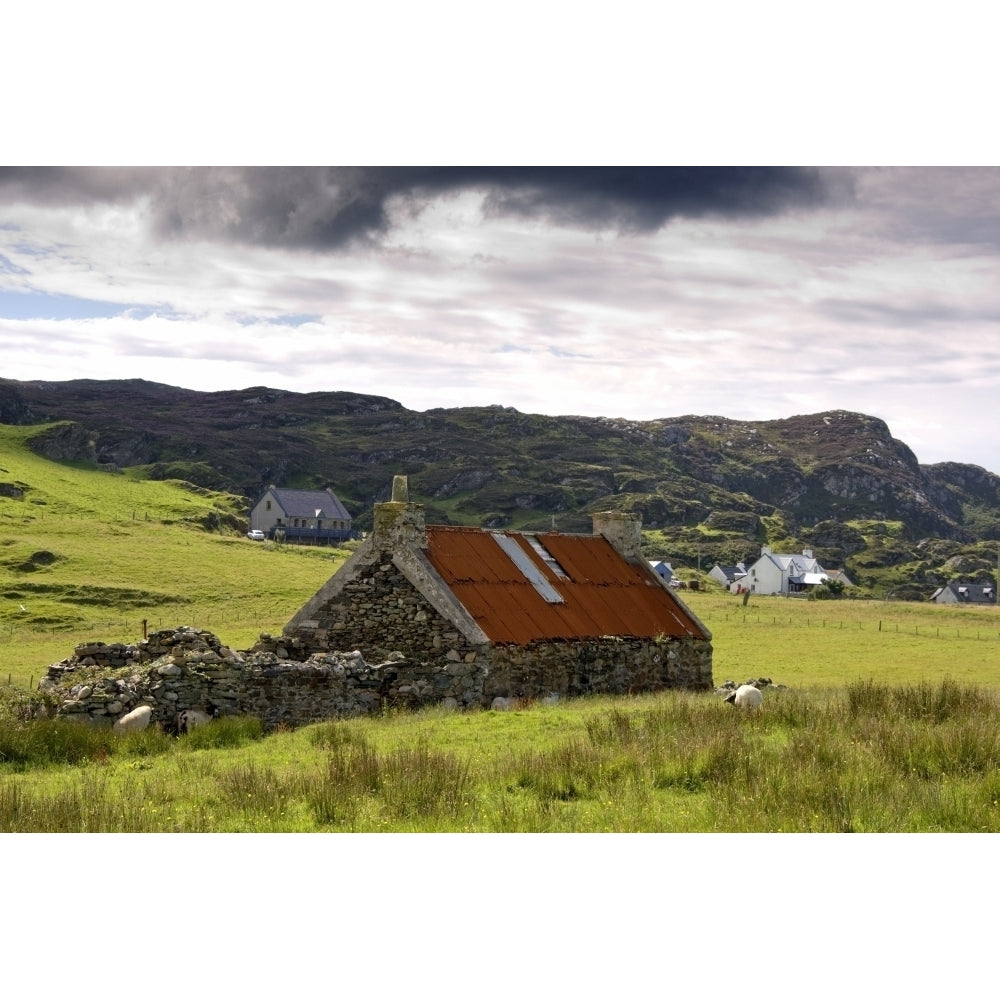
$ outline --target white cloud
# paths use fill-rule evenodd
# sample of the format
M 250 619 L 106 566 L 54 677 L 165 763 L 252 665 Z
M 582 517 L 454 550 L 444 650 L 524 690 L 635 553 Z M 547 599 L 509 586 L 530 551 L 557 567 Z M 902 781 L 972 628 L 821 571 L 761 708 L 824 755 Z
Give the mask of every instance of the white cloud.
M 1000 204 L 1000 172 L 862 171 L 853 200 L 765 218 L 676 220 L 654 234 L 625 236 L 558 227 L 513 216 L 483 216 L 481 193 L 468 192 L 428 202 L 419 213 L 402 200 L 388 202 L 391 225 L 382 244 L 330 253 L 153 237 L 144 201 L 48 209 L 13 203 L 0 210 L 0 289 L 21 289 L 114 304 L 109 318 L 47 320 L 0 317 L 5 377 L 20 379 L 143 378 L 205 390 L 261 384 L 301 391 L 341 389 L 389 396 L 412 408 L 499 403 L 530 411 L 650 418 L 698 412 L 761 420 L 839 407 L 881 416 L 923 461 L 966 460 L 1000 471 L 1000 447 L 985 433 L 955 433 L 964 412 L 987 413 L 1000 386 L 998 254 L 988 237 Z

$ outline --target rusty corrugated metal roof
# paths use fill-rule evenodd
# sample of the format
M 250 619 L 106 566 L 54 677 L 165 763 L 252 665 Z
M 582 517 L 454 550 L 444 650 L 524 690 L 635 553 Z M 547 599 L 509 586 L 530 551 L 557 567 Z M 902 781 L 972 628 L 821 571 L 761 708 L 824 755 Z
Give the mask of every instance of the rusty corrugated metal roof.
M 652 638 L 659 636 L 705 638 L 704 630 L 676 598 L 644 565 L 630 563 L 602 536 L 566 535 L 554 532 L 534 535 L 565 573 L 564 579 L 537 554 L 523 534 L 514 532 L 499 533 L 472 528 L 428 525 L 426 554 L 433 567 L 492 642 L 524 645 L 534 641 L 582 639 L 609 636 Z M 536 587 L 493 537 L 498 533 L 509 536 L 561 600 L 558 604 L 545 597 L 548 587 Z

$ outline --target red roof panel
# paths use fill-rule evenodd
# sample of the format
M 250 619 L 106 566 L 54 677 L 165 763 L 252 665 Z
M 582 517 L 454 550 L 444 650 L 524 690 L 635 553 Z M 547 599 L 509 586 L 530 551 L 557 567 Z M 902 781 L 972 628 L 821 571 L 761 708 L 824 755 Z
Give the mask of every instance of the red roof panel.
M 705 637 L 704 630 L 674 595 L 656 579 L 646 565 L 630 563 L 602 536 L 564 535 L 557 533 L 540 533 L 535 536 L 568 576 L 564 580 L 536 553 L 521 533 L 507 532 L 564 602 L 550 604 L 494 539 L 494 532 L 470 528 L 428 525 L 426 557 L 491 641 L 524 645 L 533 641 L 596 638 L 608 635 L 639 638 L 670 637 Z

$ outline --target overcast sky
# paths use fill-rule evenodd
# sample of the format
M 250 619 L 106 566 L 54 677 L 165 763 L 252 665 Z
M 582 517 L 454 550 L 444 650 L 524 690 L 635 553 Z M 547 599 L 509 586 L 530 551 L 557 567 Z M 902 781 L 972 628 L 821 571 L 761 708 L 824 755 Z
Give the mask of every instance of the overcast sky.
M 16 379 L 141 378 L 205 391 L 263 385 L 300 391 L 345 390 L 388 396 L 413 409 L 501 403 L 528 412 L 650 419 L 694 413 L 760 420 L 840 408 L 881 416 L 922 462 L 963 461 L 1000 471 L 995 419 L 1000 396 L 1000 174 L 997 168 L 850 169 L 602 168 L 7 168 L 0 171 L 0 326 L 4 376 Z

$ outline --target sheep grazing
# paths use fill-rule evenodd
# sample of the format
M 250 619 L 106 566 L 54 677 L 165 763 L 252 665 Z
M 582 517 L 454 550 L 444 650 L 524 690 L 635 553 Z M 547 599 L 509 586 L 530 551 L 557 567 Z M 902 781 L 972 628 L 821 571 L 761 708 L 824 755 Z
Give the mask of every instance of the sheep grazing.
M 196 710 L 186 710 L 179 713 L 177 720 L 177 729 L 178 733 L 187 733 L 199 726 L 207 724 L 212 720 L 212 716 L 204 712 Z
M 762 704 L 763 696 L 760 690 L 753 685 L 745 684 L 739 687 L 725 699 L 727 703 L 731 703 L 737 707 L 745 709 L 753 709 L 758 707 Z
M 135 731 L 141 731 L 148 727 L 151 720 L 152 708 L 147 705 L 142 705 L 117 720 L 113 723 L 113 731 L 121 733 Z

